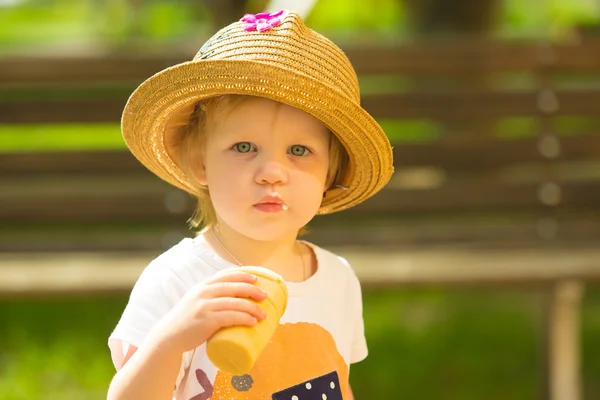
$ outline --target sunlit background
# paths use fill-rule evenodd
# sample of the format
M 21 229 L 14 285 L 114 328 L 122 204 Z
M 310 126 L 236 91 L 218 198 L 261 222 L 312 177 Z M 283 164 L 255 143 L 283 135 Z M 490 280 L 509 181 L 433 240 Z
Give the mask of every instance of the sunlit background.
M 283 8 L 298 9 L 306 18 L 307 25 L 325 34 L 343 48 L 353 62 L 360 79 L 363 106 L 380 122 L 394 145 L 396 172 L 387 188 L 354 210 L 314 219 L 307 238 L 348 258 L 358 273 L 364 287 L 364 315 L 370 356 L 352 367 L 350 377 L 356 399 L 538 399 L 571 400 L 600 398 L 600 175 L 600 3 L 596 0 L 295 0 L 168 0 L 0 0 L 0 399 L 103 399 L 114 372 L 106 342 L 126 303 L 130 287 L 147 262 L 191 232 L 186 225 L 194 200 L 151 176 L 127 151 L 119 133 L 120 113 L 128 95 L 147 77 L 170 65 L 190 59 L 212 32 L 250 12 Z

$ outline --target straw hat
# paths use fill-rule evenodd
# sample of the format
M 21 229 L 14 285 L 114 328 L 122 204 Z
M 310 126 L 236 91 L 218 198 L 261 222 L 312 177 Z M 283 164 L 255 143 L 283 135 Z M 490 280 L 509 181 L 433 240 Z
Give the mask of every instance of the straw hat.
M 325 193 L 319 214 L 325 214 L 349 208 L 371 197 L 388 182 L 393 172 L 391 146 L 380 126 L 361 106 L 358 82 L 355 72 L 345 54 L 328 39 L 306 27 L 298 14 L 291 12 L 279 12 L 271 14 L 246 15 L 242 20 L 225 27 L 208 40 L 192 60 L 168 68 L 154 75 L 140 85 L 129 98 L 122 115 L 122 131 L 124 139 L 131 151 L 140 162 L 162 179 L 192 194 L 197 194 L 199 190 L 177 164 L 169 146 L 175 133 L 187 124 L 190 115 L 199 100 L 226 94 L 250 95 L 264 97 L 301 109 L 322 121 L 340 140 L 349 155 L 348 167 L 343 173 L 340 187 L 332 188 Z

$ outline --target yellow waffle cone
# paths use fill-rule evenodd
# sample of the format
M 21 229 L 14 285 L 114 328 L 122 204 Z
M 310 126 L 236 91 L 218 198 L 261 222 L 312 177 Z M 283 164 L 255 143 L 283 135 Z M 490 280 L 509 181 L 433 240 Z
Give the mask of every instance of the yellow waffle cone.
M 243 267 L 236 270 L 253 274 L 258 278 L 255 284 L 267 293 L 267 298 L 260 305 L 265 312 L 267 317 L 252 327 L 244 326 L 236 326 L 224 328 L 215 333 L 207 342 L 207 354 L 212 363 L 221 370 L 236 375 L 243 375 L 249 371 L 271 339 L 287 306 L 288 292 L 282 277 L 269 270 L 259 267 Z

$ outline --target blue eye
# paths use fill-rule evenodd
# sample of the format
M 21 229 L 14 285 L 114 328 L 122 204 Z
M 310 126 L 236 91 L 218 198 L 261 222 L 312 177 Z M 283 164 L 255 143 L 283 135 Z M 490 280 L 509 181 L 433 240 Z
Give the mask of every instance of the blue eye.
M 310 151 L 306 146 L 300 145 L 294 145 L 290 147 L 290 153 L 296 156 L 304 156 L 311 152 Z
M 233 148 L 237 151 L 241 153 L 247 153 L 253 150 L 254 150 L 254 146 L 249 142 L 242 142 L 235 144 Z

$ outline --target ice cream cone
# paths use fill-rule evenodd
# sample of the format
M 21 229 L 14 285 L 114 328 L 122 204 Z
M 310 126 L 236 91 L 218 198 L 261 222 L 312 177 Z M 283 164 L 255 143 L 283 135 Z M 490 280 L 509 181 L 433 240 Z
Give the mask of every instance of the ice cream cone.
M 223 328 L 213 335 L 207 342 L 207 354 L 212 363 L 221 370 L 236 375 L 243 375 L 250 370 L 272 337 L 287 306 L 288 292 L 284 281 L 281 276 L 266 268 L 249 266 L 236 269 L 237 272 L 244 272 L 257 276 L 255 284 L 267 293 L 267 298 L 259 304 L 266 314 L 266 318 L 253 326 L 235 326 Z

